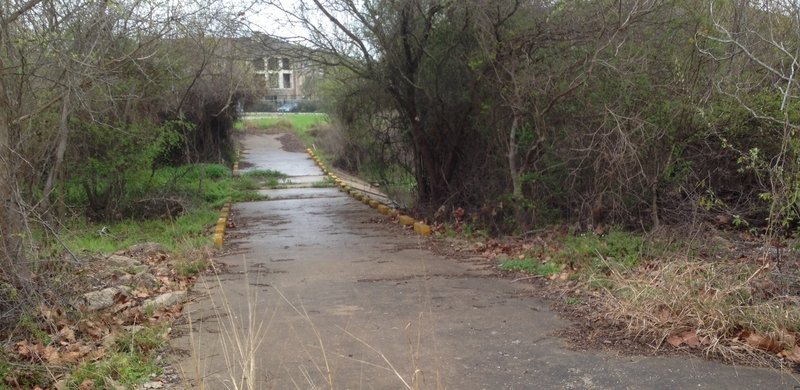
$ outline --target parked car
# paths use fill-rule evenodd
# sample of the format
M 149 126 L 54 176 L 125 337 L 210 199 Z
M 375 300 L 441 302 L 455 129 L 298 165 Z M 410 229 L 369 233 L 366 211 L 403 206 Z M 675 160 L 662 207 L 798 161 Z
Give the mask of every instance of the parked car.
M 277 108 L 277 112 L 295 112 L 299 111 L 299 104 L 295 102 L 287 102 Z

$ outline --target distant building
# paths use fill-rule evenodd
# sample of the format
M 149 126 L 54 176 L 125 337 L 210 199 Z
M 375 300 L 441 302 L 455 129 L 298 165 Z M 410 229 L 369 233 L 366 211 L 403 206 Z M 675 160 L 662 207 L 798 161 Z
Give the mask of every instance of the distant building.
M 307 97 L 304 88 L 306 82 L 314 72 L 309 62 L 304 59 L 303 53 L 307 53 L 308 49 L 301 46 L 292 44 L 262 35 L 257 35 L 251 38 L 243 38 L 237 39 L 238 46 L 243 53 L 244 59 L 248 60 L 255 75 L 254 80 L 263 100 L 279 103 L 302 100 Z

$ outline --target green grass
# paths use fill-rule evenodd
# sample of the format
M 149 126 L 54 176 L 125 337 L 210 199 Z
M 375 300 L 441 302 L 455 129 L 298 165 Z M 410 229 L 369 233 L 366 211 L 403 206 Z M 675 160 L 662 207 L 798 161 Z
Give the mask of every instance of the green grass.
M 329 119 L 327 115 L 311 113 L 299 113 L 295 114 L 282 114 L 274 116 L 245 119 L 238 121 L 234 124 L 234 129 L 241 130 L 247 128 L 252 128 L 258 130 L 265 130 L 275 128 L 288 132 L 295 132 L 306 145 L 310 145 L 316 139 L 308 132 L 318 125 L 328 123 Z
M 165 345 L 166 341 L 165 336 L 169 328 L 165 325 L 157 325 L 155 326 L 145 326 L 135 331 L 126 331 L 120 334 L 115 341 L 114 348 L 116 352 L 131 354 L 150 355 L 159 350 Z
M 163 349 L 166 343 L 167 324 L 160 324 L 152 326 L 144 326 L 134 330 L 125 331 L 118 335 L 114 342 L 109 348 L 106 358 L 99 361 L 83 362 L 74 370 L 67 385 L 68 389 L 77 389 L 85 381 L 90 380 L 94 382 L 94 388 L 111 388 L 115 383 L 126 388 L 132 388 L 161 373 L 161 369 L 154 358 L 157 352 Z
M 258 182 L 257 184 L 270 188 L 275 188 L 283 184 L 289 184 L 285 182 L 289 175 L 287 175 L 277 171 L 271 170 L 253 170 L 247 172 L 242 175 L 245 178 L 252 179 Z
M 257 171 L 251 175 L 232 177 L 229 168 L 218 164 L 197 164 L 199 165 L 160 169 L 146 178 L 150 182 L 132 189 L 142 196 L 148 193 L 169 194 L 181 198 L 186 210 L 183 214 L 169 219 L 128 219 L 106 223 L 91 222 L 84 218 L 76 219 L 67 223 L 67 230 L 63 234 L 61 240 L 75 253 L 110 253 L 140 242 L 156 242 L 175 252 L 181 253 L 191 249 L 209 245 L 208 228 L 218 219 L 218 211 L 226 201 L 239 202 L 264 199 L 257 191 L 260 187 L 259 178 L 266 177 L 286 177 L 280 173 L 272 171 L 266 172 Z M 80 197 L 71 199 L 72 203 L 81 204 Z
M 176 271 L 178 275 L 185 278 L 193 276 L 198 274 L 208 268 L 209 264 L 203 260 L 196 260 L 192 261 L 179 262 L 176 266 Z
M 621 271 L 633 268 L 640 263 L 643 239 L 641 235 L 620 230 L 610 230 L 607 235 L 601 236 L 590 234 L 579 236 L 566 236 L 563 240 L 563 246 L 560 252 L 556 254 L 556 261 L 565 264 L 570 264 L 579 268 L 588 268 L 592 271 L 604 273 L 612 270 Z
M 89 253 L 109 253 L 126 248 L 134 244 L 144 242 L 156 242 L 161 244 L 171 251 L 180 252 L 193 248 L 201 247 L 207 244 L 206 227 L 213 223 L 218 217 L 218 211 L 208 208 L 201 210 L 196 210 L 178 217 L 171 221 L 155 220 L 126 220 L 109 224 L 100 224 L 88 223 L 84 220 L 73 222 L 68 231 L 63 235 L 62 239 L 69 248 L 76 252 Z
M 499 267 L 504 270 L 529 273 L 546 277 L 559 273 L 563 270 L 569 270 L 571 279 L 585 280 L 592 288 L 609 288 L 609 282 L 608 275 L 613 272 L 623 272 L 633 269 L 640 264 L 642 258 L 643 238 L 640 234 L 632 233 L 619 230 L 611 230 L 607 235 L 601 236 L 590 234 L 579 236 L 567 235 L 561 238 L 557 248 L 538 246 L 523 254 L 524 258 L 503 261 Z
M 112 388 L 114 382 L 128 388 L 133 388 L 133 386 L 144 382 L 151 377 L 160 374 L 161 370 L 154 360 L 141 354 L 116 352 L 111 354 L 105 359 L 95 362 L 86 362 L 81 365 L 73 372 L 69 382 L 66 388 L 73 389 L 78 389 L 83 382 L 90 380 L 94 383 L 94 388 Z

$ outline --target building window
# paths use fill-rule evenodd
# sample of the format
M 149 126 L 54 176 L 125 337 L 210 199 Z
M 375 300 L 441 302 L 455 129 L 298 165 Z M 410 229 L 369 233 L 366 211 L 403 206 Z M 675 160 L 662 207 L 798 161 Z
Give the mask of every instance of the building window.
M 263 58 L 257 58 L 253 60 L 253 66 L 256 71 L 262 71 L 265 69 L 265 65 L 264 60 Z
M 284 89 L 288 89 L 292 88 L 292 80 L 291 73 L 283 73 L 283 87 Z
M 290 60 L 287 58 L 282 58 L 282 69 L 285 70 L 290 70 Z
M 277 73 L 270 73 L 268 76 L 268 87 L 271 88 L 280 88 L 279 83 L 279 78 Z
M 268 70 L 273 71 L 279 70 L 278 69 L 278 58 L 273 57 L 269 57 L 271 58 L 268 58 L 267 66 Z

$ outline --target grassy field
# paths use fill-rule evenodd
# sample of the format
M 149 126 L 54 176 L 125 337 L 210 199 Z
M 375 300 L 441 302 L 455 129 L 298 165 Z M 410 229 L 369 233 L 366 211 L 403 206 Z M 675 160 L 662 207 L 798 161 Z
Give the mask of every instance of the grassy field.
M 269 130 L 288 131 L 292 131 L 296 133 L 304 143 L 309 144 L 313 142 L 314 138 L 309 131 L 319 125 L 329 123 L 329 118 L 326 114 L 312 113 L 291 113 L 289 114 L 277 114 L 265 116 L 249 117 L 244 118 L 234 124 L 234 128 L 239 131 L 249 130 L 250 131 L 265 131 Z

